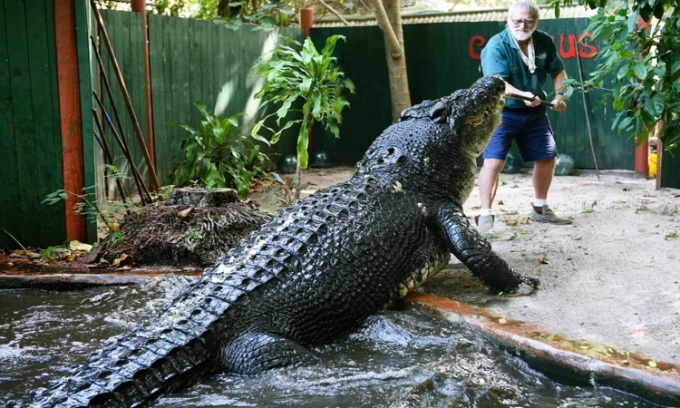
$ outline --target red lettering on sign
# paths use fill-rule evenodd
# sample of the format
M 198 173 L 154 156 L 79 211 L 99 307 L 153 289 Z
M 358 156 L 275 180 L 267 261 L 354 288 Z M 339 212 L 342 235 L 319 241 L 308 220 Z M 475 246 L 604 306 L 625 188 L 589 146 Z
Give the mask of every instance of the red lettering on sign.
M 486 43 L 486 39 L 481 35 L 475 35 L 470 38 L 468 48 L 469 56 L 474 60 L 481 60 L 481 50 Z
M 586 39 L 592 42 L 592 33 L 587 33 L 579 36 L 578 40 L 576 40 L 576 34 L 569 34 L 566 38 L 567 45 L 565 42 L 565 35 L 560 34 L 560 39 L 559 54 L 563 59 L 576 58 L 576 50 L 578 50 L 579 56 L 581 58 L 590 59 L 595 57 L 597 53 L 597 48 L 590 44 L 586 43 Z
M 593 36 L 590 32 L 584 34 L 580 36 L 578 41 L 579 45 L 579 57 L 589 59 L 594 58 L 597 54 L 598 49 L 593 45 L 585 43 L 587 38 L 589 42 L 593 42 Z
M 577 34 L 559 34 L 559 41 L 558 52 L 561 58 L 566 59 L 576 58 L 577 49 L 580 58 L 591 59 L 597 55 L 598 50 L 596 46 L 592 44 L 594 36 L 590 33 L 580 34 L 577 39 Z M 486 44 L 487 40 L 481 35 L 477 34 L 470 37 L 468 44 L 468 53 L 470 58 L 477 61 L 481 60 L 481 50 Z M 551 37 L 555 40 L 554 36 Z
M 565 39 L 565 34 L 559 34 L 559 46 L 558 51 L 561 58 L 565 59 L 574 58 L 576 55 L 576 47 L 575 34 L 569 34 Z M 566 39 L 568 44 L 565 46 L 565 40 Z

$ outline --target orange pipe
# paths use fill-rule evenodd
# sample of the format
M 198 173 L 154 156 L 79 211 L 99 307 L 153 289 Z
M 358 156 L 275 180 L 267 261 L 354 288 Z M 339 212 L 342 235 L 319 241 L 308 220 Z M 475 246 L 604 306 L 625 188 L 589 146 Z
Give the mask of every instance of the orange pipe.
M 634 158 L 634 168 L 635 172 L 641 173 L 647 175 L 649 170 L 648 159 L 648 153 L 649 145 L 647 139 L 643 143 L 635 147 Z
M 79 78 L 75 23 L 75 3 L 68 1 L 54 1 L 55 42 L 57 63 L 57 82 L 58 90 L 62 147 L 63 181 L 64 190 L 76 194 L 81 194 L 84 186 L 84 173 L 83 142 Z M 66 199 L 65 218 L 67 240 L 87 241 L 86 217 L 75 213 L 76 204 L 83 200 L 70 193 Z
M 311 29 L 313 25 L 313 13 L 312 9 L 304 8 L 300 10 L 300 26 L 304 31 L 306 37 L 309 37 L 311 33 Z

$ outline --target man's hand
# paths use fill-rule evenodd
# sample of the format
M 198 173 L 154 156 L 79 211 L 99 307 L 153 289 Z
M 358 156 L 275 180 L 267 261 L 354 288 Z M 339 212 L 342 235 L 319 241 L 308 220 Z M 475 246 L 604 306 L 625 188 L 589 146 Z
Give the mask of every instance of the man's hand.
M 561 94 L 557 94 L 553 100 L 552 101 L 552 105 L 553 103 L 552 109 L 555 111 L 562 111 L 566 109 L 567 108 L 567 104 L 565 96 Z
M 524 100 L 525 105 L 529 107 L 536 107 L 540 105 L 541 105 L 541 100 L 538 96 L 534 95 L 531 93 L 527 92 L 524 96 L 528 97 L 526 98 L 532 98 L 529 100 Z

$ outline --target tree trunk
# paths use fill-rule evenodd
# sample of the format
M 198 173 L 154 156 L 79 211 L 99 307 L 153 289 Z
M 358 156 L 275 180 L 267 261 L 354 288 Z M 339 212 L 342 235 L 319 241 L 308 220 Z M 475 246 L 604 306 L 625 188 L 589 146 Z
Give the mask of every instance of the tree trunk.
M 387 64 L 392 108 L 392 117 L 393 121 L 397 120 L 403 110 L 411 106 L 411 101 L 408 83 L 407 71 L 400 11 L 400 0 L 374 0 L 374 6 L 377 22 L 384 34 Z

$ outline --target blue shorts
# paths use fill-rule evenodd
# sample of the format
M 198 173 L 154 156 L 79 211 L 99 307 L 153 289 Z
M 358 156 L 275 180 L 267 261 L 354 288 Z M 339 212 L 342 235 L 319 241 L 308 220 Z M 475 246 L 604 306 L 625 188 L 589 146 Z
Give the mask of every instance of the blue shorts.
M 495 131 L 483 153 L 483 159 L 498 159 L 505 160 L 510 149 L 512 141 L 515 140 L 519 148 L 523 161 L 534 161 L 547 160 L 558 156 L 553 132 L 544 106 L 535 108 L 509 109 L 503 109 L 501 123 Z

